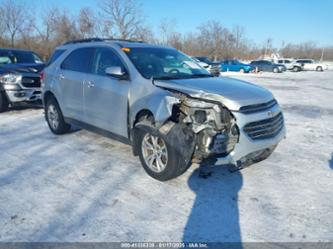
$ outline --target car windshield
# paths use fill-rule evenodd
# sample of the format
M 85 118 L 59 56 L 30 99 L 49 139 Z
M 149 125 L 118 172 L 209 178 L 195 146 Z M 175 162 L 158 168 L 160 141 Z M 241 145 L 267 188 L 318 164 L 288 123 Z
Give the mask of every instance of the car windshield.
M 152 78 L 157 79 L 180 79 L 200 77 L 211 77 L 211 74 L 200 66 L 194 60 L 182 53 L 174 49 L 162 48 L 127 48 L 123 49 L 142 76 L 148 79 Z
M 20 51 L 14 51 L 12 52 L 14 59 L 15 63 L 42 63 L 42 60 L 35 54 L 30 52 Z
M 32 63 L 30 64 L 39 63 L 43 63 L 39 56 L 38 56 L 34 53 L 26 51 L 3 51 L 5 52 L 0 52 L 0 64 L 13 64 Z

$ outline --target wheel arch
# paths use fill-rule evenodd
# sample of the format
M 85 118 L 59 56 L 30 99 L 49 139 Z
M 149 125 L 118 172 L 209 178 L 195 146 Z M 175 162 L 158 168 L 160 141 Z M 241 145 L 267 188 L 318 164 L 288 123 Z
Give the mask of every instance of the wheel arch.
M 134 155 L 137 156 L 139 147 L 138 146 L 138 140 L 137 135 L 138 129 L 134 126 L 137 124 L 145 118 L 151 120 L 152 124 L 156 123 L 155 122 L 155 118 L 154 115 L 152 111 L 146 108 L 144 108 L 140 110 L 135 114 L 135 117 L 132 123 L 130 125 L 129 123 L 130 131 L 129 129 L 130 135 L 130 139 L 132 143 L 132 150 Z
M 134 128 L 137 123 L 144 118 L 144 117 L 151 118 L 154 123 L 155 118 L 153 112 L 151 110 L 147 109 L 142 109 L 140 110 L 136 113 L 134 121 L 132 125 L 132 128 Z
M 56 97 L 53 92 L 49 91 L 46 91 L 43 95 L 43 99 L 42 99 L 45 107 L 46 102 L 49 98 L 53 98 L 56 99 Z

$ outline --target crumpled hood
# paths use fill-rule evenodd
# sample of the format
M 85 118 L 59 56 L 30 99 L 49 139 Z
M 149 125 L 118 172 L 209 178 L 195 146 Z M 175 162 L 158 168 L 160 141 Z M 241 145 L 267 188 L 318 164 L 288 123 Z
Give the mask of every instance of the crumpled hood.
M 240 107 L 250 105 L 268 102 L 274 98 L 271 92 L 262 87 L 243 81 L 234 79 L 227 77 L 216 77 L 212 78 L 201 78 L 169 80 L 158 80 L 154 81 L 155 85 L 163 88 L 175 90 L 189 95 L 192 97 L 216 101 L 220 102 L 229 109 L 235 111 L 239 110 Z

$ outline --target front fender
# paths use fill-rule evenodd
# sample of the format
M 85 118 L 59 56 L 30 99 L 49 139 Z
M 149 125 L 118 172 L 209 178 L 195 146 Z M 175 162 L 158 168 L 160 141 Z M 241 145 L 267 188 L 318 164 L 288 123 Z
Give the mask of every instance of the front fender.
M 149 95 L 139 99 L 134 103 L 133 103 L 130 109 L 130 117 L 131 127 L 133 128 L 136 116 L 140 111 L 145 110 L 150 111 L 153 115 L 156 126 L 160 126 L 172 115 L 172 111 L 174 104 L 180 103 L 179 99 L 173 96 L 167 92 L 161 92 L 158 94 Z

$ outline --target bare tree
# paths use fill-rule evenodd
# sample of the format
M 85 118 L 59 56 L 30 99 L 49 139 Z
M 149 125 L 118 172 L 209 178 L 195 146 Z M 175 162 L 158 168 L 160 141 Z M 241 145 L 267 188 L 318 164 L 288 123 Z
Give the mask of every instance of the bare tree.
M 273 39 L 269 38 L 265 41 L 264 48 L 264 57 L 269 56 L 271 55 L 273 48 L 272 44 L 272 40 Z
M 80 34 L 83 38 L 93 37 L 96 36 L 96 26 L 98 25 L 98 21 L 93 11 L 89 8 L 82 8 L 80 11 L 78 18 L 78 22 Z
M 198 42 L 199 42 L 202 53 L 208 56 L 213 58 L 215 60 L 219 59 L 224 56 L 223 55 L 223 46 L 226 46 L 227 39 L 226 35 L 227 31 L 219 22 L 213 21 L 209 21 L 205 23 L 198 27 L 199 32 L 198 37 Z
M 116 36 L 122 39 L 126 39 L 137 38 L 137 35 L 140 30 L 146 28 L 144 25 L 144 19 L 141 12 L 141 6 L 136 2 L 132 0 L 100 0 L 100 4 L 99 6 L 107 25 L 110 25 L 109 30 L 113 36 Z
M 81 38 L 78 31 L 76 24 L 76 20 L 69 16 L 66 11 L 64 11 L 58 16 L 56 16 L 56 19 L 54 24 L 55 34 L 57 43 L 62 43 L 67 41 Z
M 32 19 L 29 13 L 29 10 L 27 6 L 23 3 L 19 3 L 15 1 L 11 0 L 5 0 L 2 5 L 2 13 L 1 17 L 3 24 L 5 28 L 5 32 L 9 35 L 10 40 L 10 44 L 13 48 L 15 44 L 15 40 L 17 36 L 20 32 L 24 32 L 31 24 Z
M 168 18 L 163 18 L 160 23 L 159 28 L 160 43 L 166 45 L 170 45 L 170 41 L 173 40 L 173 44 L 175 42 L 175 38 L 178 36 L 179 36 L 175 30 L 176 30 L 177 24 L 176 20 L 166 19 Z
M 141 28 L 137 30 L 135 37 L 137 40 L 142 41 L 153 43 L 156 43 L 156 40 L 154 34 L 152 30 L 149 26 L 142 26 Z

